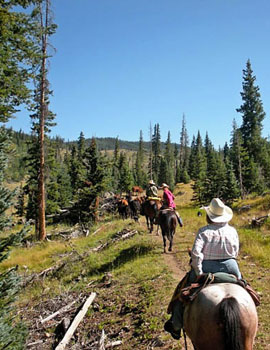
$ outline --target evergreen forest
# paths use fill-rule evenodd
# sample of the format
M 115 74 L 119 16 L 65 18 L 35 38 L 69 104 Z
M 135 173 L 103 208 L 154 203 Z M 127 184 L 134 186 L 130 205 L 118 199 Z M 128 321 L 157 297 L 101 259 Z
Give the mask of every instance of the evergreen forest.
M 13 224 L 21 223 L 23 228 L 19 232 L 4 236 L 0 241 L 0 263 L 6 259 L 11 248 L 21 242 L 29 229 L 29 225 L 34 226 L 37 240 L 46 240 L 46 227 L 51 224 L 65 222 L 72 225 L 79 224 L 89 229 L 98 219 L 98 210 L 100 199 L 109 194 L 125 195 L 131 191 L 134 185 L 146 188 L 150 178 L 159 186 L 166 182 L 173 191 L 177 183 L 192 184 L 194 195 L 192 199 L 195 206 L 207 205 L 213 197 L 218 197 L 231 206 L 239 197 L 243 199 L 252 194 L 263 195 L 270 191 L 270 140 L 262 136 L 265 114 L 258 84 L 249 59 L 243 63 L 241 106 L 234 106 L 243 120 L 240 126 L 232 119 L 232 128 L 228 143 L 218 149 L 213 146 L 210 134 L 202 135 L 199 129 L 196 135 L 189 135 L 186 125 L 187 121 L 185 114 L 179 122 L 179 143 L 172 143 L 169 130 L 166 140 L 161 140 L 161 132 L 158 120 L 150 129 L 151 137 L 145 138 L 142 130 L 138 130 L 138 142 L 125 141 L 110 137 L 104 138 L 86 138 L 83 129 L 76 140 L 66 141 L 60 137 L 51 137 L 50 132 L 57 122 L 57 116 L 50 109 L 50 98 L 53 92 L 48 79 L 49 60 L 51 55 L 49 43 L 51 37 L 57 29 L 51 13 L 51 5 L 49 0 L 1 0 L 0 5 L 0 202 L 0 232 L 7 232 Z M 14 299 L 18 289 L 18 276 L 15 268 L 0 274 L 0 349 L 20 349 L 26 334 L 24 326 L 19 322 L 14 323 L 10 315 Z M 16 131 L 6 127 L 7 121 L 14 117 L 23 104 L 28 109 L 31 122 L 31 132 Z M 10 216 L 10 208 L 15 208 L 15 214 Z M 68 211 L 69 215 L 60 215 Z

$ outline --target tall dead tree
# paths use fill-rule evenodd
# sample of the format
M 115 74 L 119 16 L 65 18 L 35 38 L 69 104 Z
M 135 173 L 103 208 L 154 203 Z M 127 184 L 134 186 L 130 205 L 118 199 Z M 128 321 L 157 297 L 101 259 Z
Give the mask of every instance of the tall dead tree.
M 39 136 L 40 158 L 40 169 L 38 181 L 38 204 L 39 210 L 38 214 L 39 222 L 39 239 L 43 241 L 46 237 L 45 210 L 45 195 L 44 172 L 45 167 L 44 136 L 44 129 L 46 114 L 45 94 L 46 82 L 46 72 L 47 50 L 47 33 L 49 9 L 49 0 L 46 0 L 45 7 L 45 20 L 43 14 L 42 3 L 39 4 L 40 14 L 40 22 L 42 31 L 41 34 L 42 56 L 41 73 L 40 98 L 40 116 L 39 123 L 40 129 Z
M 152 125 L 150 121 L 149 131 L 150 141 L 149 161 L 149 166 L 148 164 L 149 169 L 148 169 L 149 171 L 149 175 L 151 180 L 153 177 L 153 154 L 152 137 Z
M 54 33 L 57 25 L 52 24 L 51 21 L 50 0 L 39 0 L 37 6 L 37 11 L 39 20 L 40 46 L 41 51 L 40 60 L 39 85 L 39 109 L 38 113 L 39 117 L 38 132 L 39 156 L 38 188 L 38 234 L 40 240 L 44 240 L 46 236 L 45 207 L 45 128 L 54 124 L 49 124 L 49 120 L 53 120 L 52 114 L 48 108 L 49 103 L 48 96 L 50 93 L 48 87 L 47 73 L 48 73 L 47 67 L 48 61 L 48 37 Z

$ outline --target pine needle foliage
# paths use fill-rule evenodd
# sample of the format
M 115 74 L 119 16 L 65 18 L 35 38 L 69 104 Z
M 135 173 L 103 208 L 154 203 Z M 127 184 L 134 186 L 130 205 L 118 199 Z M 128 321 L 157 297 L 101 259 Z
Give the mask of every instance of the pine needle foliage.
M 24 348 L 24 340 L 26 336 L 26 327 L 20 322 L 16 322 L 13 316 L 13 303 L 20 286 L 19 277 L 16 272 L 16 267 L 0 273 L 0 349 L 9 349 L 18 350 Z M 10 219 L 6 214 L 6 210 L 11 206 L 14 193 L 3 186 L 4 176 L 4 172 L 7 165 L 7 154 L 9 147 L 9 140 L 5 129 L 2 127 L 0 130 L 0 232 L 10 227 Z M 26 232 L 26 227 L 23 230 L 15 234 L 9 235 L 8 237 L 0 239 L 0 264 L 8 257 L 11 247 L 19 243 L 20 243 Z

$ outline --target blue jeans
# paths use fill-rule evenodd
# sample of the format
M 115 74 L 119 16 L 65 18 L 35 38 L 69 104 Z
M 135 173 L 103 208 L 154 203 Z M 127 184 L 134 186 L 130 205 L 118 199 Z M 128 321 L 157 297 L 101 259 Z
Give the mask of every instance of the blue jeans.
M 224 272 L 226 273 L 235 275 L 238 279 L 241 279 L 241 274 L 238 265 L 237 261 L 234 259 L 225 259 L 223 260 L 204 260 L 202 264 L 202 268 L 204 273 L 212 272 L 213 273 L 220 272 Z

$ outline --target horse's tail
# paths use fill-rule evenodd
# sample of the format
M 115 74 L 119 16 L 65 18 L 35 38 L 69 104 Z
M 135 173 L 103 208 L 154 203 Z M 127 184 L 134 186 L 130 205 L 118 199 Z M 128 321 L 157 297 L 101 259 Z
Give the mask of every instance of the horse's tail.
M 239 305 L 237 301 L 234 297 L 229 297 L 223 299 L 220 304 L 219 311 L 220 320 L 224 327 L 224 332 L 225 350 L 244 350 L 243 339 L 241 329 L 241 317 Z

